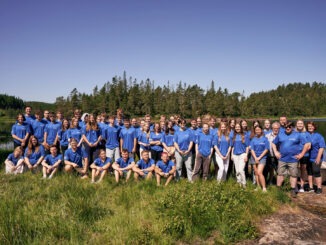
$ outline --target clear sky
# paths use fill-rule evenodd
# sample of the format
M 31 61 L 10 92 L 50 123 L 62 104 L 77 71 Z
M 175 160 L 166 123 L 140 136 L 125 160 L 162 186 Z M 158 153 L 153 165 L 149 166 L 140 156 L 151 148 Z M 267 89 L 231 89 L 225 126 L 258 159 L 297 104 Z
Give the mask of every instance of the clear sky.
M 203 0 L 120 0 L 96 0 L 92 1 L 74 0 L 37 1 L 33 0 L 0 0 L 0 92 L 17 96 L 25 100 L 52 102 L 59 96 L 68 96 L 71 90 L 76 87 L 81 92 L 91 93 L 96 84 L 101 87 L 115 75 L 122 76 L 124 70 L 131 76 L 139 81 L 149 78 L 157 85 L 182 81 L 188 84 L 197 84 L 206 89 L 214 79 L 216 87 L 220 86 L 232 92 L 244 90 L 246 95 L 255 92 L 273 89 L 284 83 L 297 82 L 326 82 L 326 0 L 299 1 L 275 0 L 241 0 L 237 1 Z

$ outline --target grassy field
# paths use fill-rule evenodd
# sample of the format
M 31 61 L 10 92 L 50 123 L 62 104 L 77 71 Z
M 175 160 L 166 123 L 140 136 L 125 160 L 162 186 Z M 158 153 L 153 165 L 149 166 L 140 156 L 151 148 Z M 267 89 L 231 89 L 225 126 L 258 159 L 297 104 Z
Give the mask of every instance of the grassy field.
M 173 182 L 167 187 L 156 187 L 155 181 L 137 183 L 132 180 L 127 183 L 115 184 L 112 176 L 108 176 L 102 184 L 91 184 L 89 180 L 82 180 L 75 176 L 61 173 L 53 179 L 41 179 L 41 175 L 26 174 L 17 176 L 5 175 L 1 164 L 0 179 L 0 244 L 151 244 L 172 244 L 180 241 L 190 243 L 194 241 L 202 242 L 209 238 L 218 243 L 226 244 L 247 239 L 253 239 L 258 235 L 258 230 L 255 224 L 262 216 L 272 213 L 283 203 L 288 201 L 287 195 L 271 187 L 268 193 L 257 192 L 253 191 L 254 187 L 249 185 L 246 190 L 241 189 L 233 180 L 220 184 L 215 181 L 199 182 L 191 184 L 184 180 L 177 182 Z

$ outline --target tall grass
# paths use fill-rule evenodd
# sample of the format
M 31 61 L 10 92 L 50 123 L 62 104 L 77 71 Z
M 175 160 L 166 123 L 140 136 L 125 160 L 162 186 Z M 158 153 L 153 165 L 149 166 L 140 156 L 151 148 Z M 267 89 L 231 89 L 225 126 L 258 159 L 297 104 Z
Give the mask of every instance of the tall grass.
M 190 242 L 194 239 L 204 241 L 215 231 L 215 241 L 221 243 L 230 243 L 246 239 L 256 238 L 257 234 L 256 220 L 261 216 L 271 213 L 278 208 L 281 202 L 288 201 L 284 194 L 273 188 L 267 193 L 254 192 L 250 186 L 246 191 L 239 188 L 233 180 L 218 185 L 215 181 L 200 182 L 192 184 L 182 181 L 174 183 L 167 187 L 156 187 L 155 181 L 135 183 L 134 182 L 115 184 L 112 176 L 108 176 L 102 184 L 91 184 L 89 180 L 82 180 L 72 175 L 61 174 L 50 180 L 42 180 L 41 176 L 28 173 L 16 176 L 6 175 L 1 170 L 0 175 L 0 244 L 86 244 L 170 244 L 179 241 Z

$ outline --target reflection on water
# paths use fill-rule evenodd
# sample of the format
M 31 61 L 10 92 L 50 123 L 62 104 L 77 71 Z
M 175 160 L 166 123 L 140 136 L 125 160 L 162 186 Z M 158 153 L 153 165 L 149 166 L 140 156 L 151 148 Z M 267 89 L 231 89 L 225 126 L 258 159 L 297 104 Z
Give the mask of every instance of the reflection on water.
M 4 143 L 0 143 L 0 150 L 13 150 L 14 148 L 14 144 L 12 140 L 11 141 Z

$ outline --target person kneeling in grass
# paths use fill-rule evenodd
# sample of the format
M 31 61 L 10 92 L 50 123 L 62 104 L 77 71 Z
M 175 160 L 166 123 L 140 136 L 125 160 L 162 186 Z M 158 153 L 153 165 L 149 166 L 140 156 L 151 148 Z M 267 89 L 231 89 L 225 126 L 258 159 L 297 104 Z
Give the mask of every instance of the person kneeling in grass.
M 104 177 L 107 173 L 109 168 L 110 168 L 112 160 L 108 157 L 106 157 L 106 151 L 102 149 L 99 152 L 99 156 L 90 166 L 90 167 L 92 170 L 92 178 L 91 182 L 94 183 L 95 183 L 95 177 L 100 176 L 97 182 L 98 183 L 102 181 Z
M 72 147 L 65 151 L 64 161 L 65 165 L 65 169 L 64 167 L 65 172 L 70 173 L 74 170 L 75 170 L 80 174 L 82 179 L 87 178 L 88 178 L 87 172 L 88 170 L 88 157 L 86 151 L 81 148 L 82 147 L 77 147 L 77 143 L 78 144 L 76 139 L 72 138 L 70 143 Z
M 119 181 L 120 177 L 126 176 L 126 182 L 128 181 L 131 175 L 133 167 L 134 167 L 135 164 L 134 159 L 135 158 L 129 157 L 129 153 L 127 149 L 122 149 L 122 157 L 118 158 L 113 164 L 112 167 L 114 170 L 115 177 L 117 184 Z
M 162 177 L 167 179 L 165 185 L 166 186 L 168 185 L 170 181 L 174 178 L 174 173 L 176 172 L 176 168 L 174 163 L 170 160 L 168 154 L 165 152 L 163 152 L 161 156 L 161 158 L 162 160 L 157 162 L 155 169 L 157 184 L 157 186 L 160 186 L 161 180 Z
M 13 153 L 9 154 L 9 155 L 5 161 L 5 170 L 6 174 L 14 174 L 23 173 L 24 167 L 23 149 L 19 146 L 17 146 L 14 151 Z
M 147 150 L 143 150 L 141 154 L 141 158 L 136 164 L 133 168 L 135 181 L 136 180 L 138 180 L 139 176 L 148 180 L 152 178 L 154 169 L 155 169 L 155 162 L 153 159 L 149 158 L 149 151 Z
M 46 156 L 42 163 L 43 169 L 43 177 L 44 179 L 48 177 L 50 180 L 58 170 L 60 163 L 61 165 L 62 160 L 62 156 L 61 154 L 57 154 L 57 149 L 56 145 L 51 145 L 50 148 L 50 154 Z

